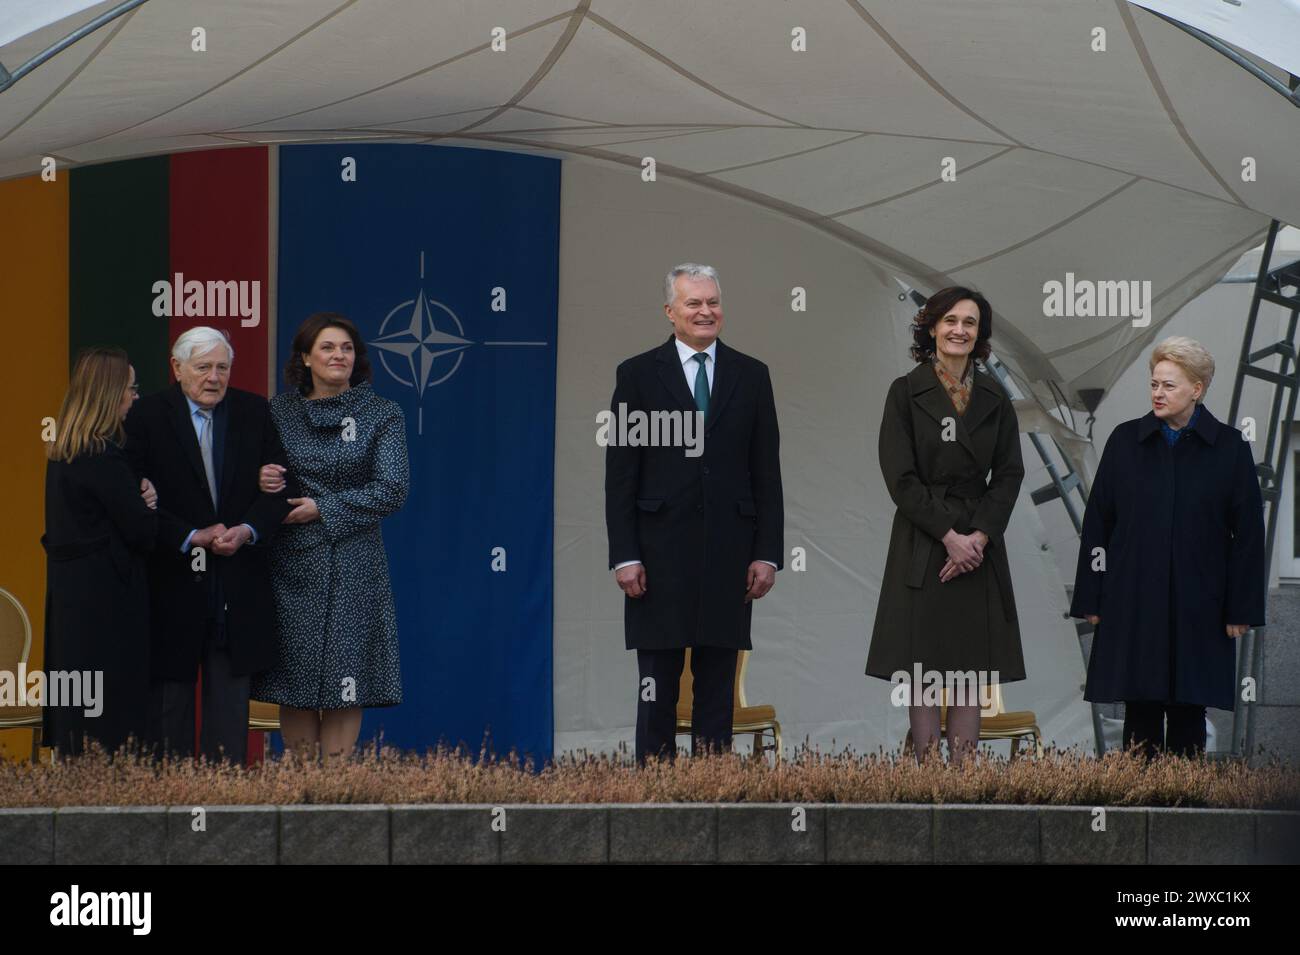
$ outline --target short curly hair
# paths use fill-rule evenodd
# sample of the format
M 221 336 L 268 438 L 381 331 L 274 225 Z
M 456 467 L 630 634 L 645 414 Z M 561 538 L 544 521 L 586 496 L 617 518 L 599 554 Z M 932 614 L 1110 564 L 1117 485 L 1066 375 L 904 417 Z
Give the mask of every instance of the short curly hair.
M 1184 336 L 1174 336 L 1165 339 L 1156 345 L 1149 359 L 1149 371 L 1153 372 L 1155 365 L 1162 361 L 1168 360 L 1180 367 L 1192 383 L 1201 383 L 1203 387 L 1201 395 L 1196 404 L 1204 403 L 1205 395 L 1215 374 L 1215 361 L 1209 351 L 1198 341 Z
M 970 355 L 981 362 L 986 361 L 991 351 L 992 311 L 990 304 L 982 294 L 966 287 L 954 286 L 942 289 L 931 295 L 912 320 L 913 344 L 910 348 L 910 354 L 918 363 L 929 361 L 935 353 L 934 339 L 930 335 L 930 330 L 961 300 L 971 300 L 976 304 L 979 312 L 979 324 L 976 342 Z
M 312 375 L 302 360 L 303 356 L 309 354 L 321 332 L 328 328 L 337 328 L 347 333 L 353 342 L 354 350 L 354 365 L 349 381 L 350 386 L 372 381 L 373 376 L 365 345 L 356 326 L 342 314 L 330 312 L 319 312 L 311 315 L 304 321 L 295 334 L 290 354 L 283 371 L 286 383 L 304 396 L 310 393 L 312 386 Z

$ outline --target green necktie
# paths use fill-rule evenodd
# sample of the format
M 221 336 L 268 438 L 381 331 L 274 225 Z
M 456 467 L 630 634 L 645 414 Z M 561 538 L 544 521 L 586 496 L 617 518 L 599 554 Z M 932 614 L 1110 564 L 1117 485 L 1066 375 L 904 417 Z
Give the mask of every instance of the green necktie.
M 698 362 L 698 370 L 694 385 L 694 397 L 698 409 L 707 418 L 710 392 L 705 364 L 707 358 L 707 353 L 700 352 L 692 357 Z

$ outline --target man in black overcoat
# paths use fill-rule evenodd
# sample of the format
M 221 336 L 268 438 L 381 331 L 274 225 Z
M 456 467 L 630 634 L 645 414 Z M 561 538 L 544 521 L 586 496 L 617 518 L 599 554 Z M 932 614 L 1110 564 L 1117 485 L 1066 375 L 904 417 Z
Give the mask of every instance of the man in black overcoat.
M 250 676 L 276 663 L 275 619 L 267 547 L 290 507 L 283 497 L 260 493 L 257 474 L 262 464 L 286 462 L 265 398 L 228 386 L 234 350 L 218 330 L 202 327 L 182 333 L 173 348 L 171 362 L 176 384 L 136 402 L 126 419 L 127 455 L 138 476 L 150 478 L 158 493 L 158 535 L 150 559 L 151 621 L 151 740 L 173 754 L 192 755 L 195 732 L 195 683 L 202 669 L 201 753 L 211 759 L 224 758 L 243 764 L 246 756 Z
M 674 334 L 663 344 L 619 364 L 610 415 L 626 427 L 610 428 L 606 459 L 606 518 L 612 569 L 625 596 L 625 646 L 637 651 L 639 674 L 636 751 L 639 764 L 649 756 L 675 757 L 676 709 L 686 647 L 691 647 L 693 685 L 692 750 L 731 748 L 734 683 L 738 650 L 749 649 L 752 602 L 769 592 L 783 561 L 783 499 L 779 457 L 779 429 L 767 365 L 720 342 L 723 318 L 716 270 L 688 263 L 674 268 L 666 278 L 666 313 Z M 652 424 L 663 423 L 661 436 L 673 436 L 667 447 L 636 427 L 639 412 Z

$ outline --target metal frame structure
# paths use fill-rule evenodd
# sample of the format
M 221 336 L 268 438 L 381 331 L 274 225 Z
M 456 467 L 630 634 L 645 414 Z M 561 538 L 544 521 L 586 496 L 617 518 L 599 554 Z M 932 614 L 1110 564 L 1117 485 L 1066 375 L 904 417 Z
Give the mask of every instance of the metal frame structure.
M 1254 378 L 1274 385 L 1262 459 L 1257 465 L 1267 517 L 1266 528 L 1266 568 L 1271 569 L 1279 507 L 1290 447 L 1290 441 L 1300 384 L 1300 364 L 1297 360 L 1297 328 L 1300 323 L 1300 262 L 1291 262 L 1275 267 L 1271 266 L 1278 233 L 1283 224 L 1273 219 L 1266 239 L 1242 343 L 1228 420 L 1235 424 L 1246 378 Z M 1282 338 L 1256 351 L 1251 351 L 1261 302 L 1269 302 L 1290 310 L 1286 330 Z M 1255 700 L 1240 702 L 1234 710 L 1232 737 L 1232 756 L 1249 756 L 1254 748 L 1257 695 Z M 1250 677 L 1257 692 L 1259 685 L 1263 627 L 1248 631 L 1239 644 L 1237 666 L 1238 686 Z M 1266 368 L 1261 364 L 1277 357 L 1277 369 Z M 1285 415 L 1280 413 L 1285 398 Z
M 1289 87 L 1281 82 L 1261 68 L 1257 64 L 1217 38 L 1197 28 L 1181 22 L 1160 12 L 1143 7 L 1149 12 L 1192 36 L 1224 56 L 1254 76 L 1293 105 L 1300 108 L 1300 91 L 1296 77 L 1291 76 Z
M 26 75 L 62 51 L 113 20 L 148 2 L 148 0 L 126 0 L 85 24 L 22 64 L 11 73 L 0 62 L 0 93 L 4 92 L 14 85 Z

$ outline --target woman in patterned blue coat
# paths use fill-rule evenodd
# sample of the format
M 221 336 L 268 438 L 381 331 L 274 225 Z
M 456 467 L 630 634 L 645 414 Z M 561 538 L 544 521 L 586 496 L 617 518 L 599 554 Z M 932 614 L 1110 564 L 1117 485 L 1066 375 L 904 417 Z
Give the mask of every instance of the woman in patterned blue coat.
M 286 747 L 337 756 L 350 753 L 357 742 L 364 707 L 394 706 L 402 700 L 395 612 L 380 522 L 401 507 L 408 493 L 409 475 L 404 417 L 399 405 L 374 393 L 365 346 L 354 325 L 340 314 L 318 313 L 309 317 L 297 332 L 284 376 L 293 389 L 272 399 L 271 411 L 287 457 L 288 469 L 269 464 L 261 470 L 261 488 L 270 494 L 290 490 L 292 509 L 272 544 L 271 562 L 279 638 L 279 664 L 254 679 L 252 697 L 281 706 L 281 731 Z

